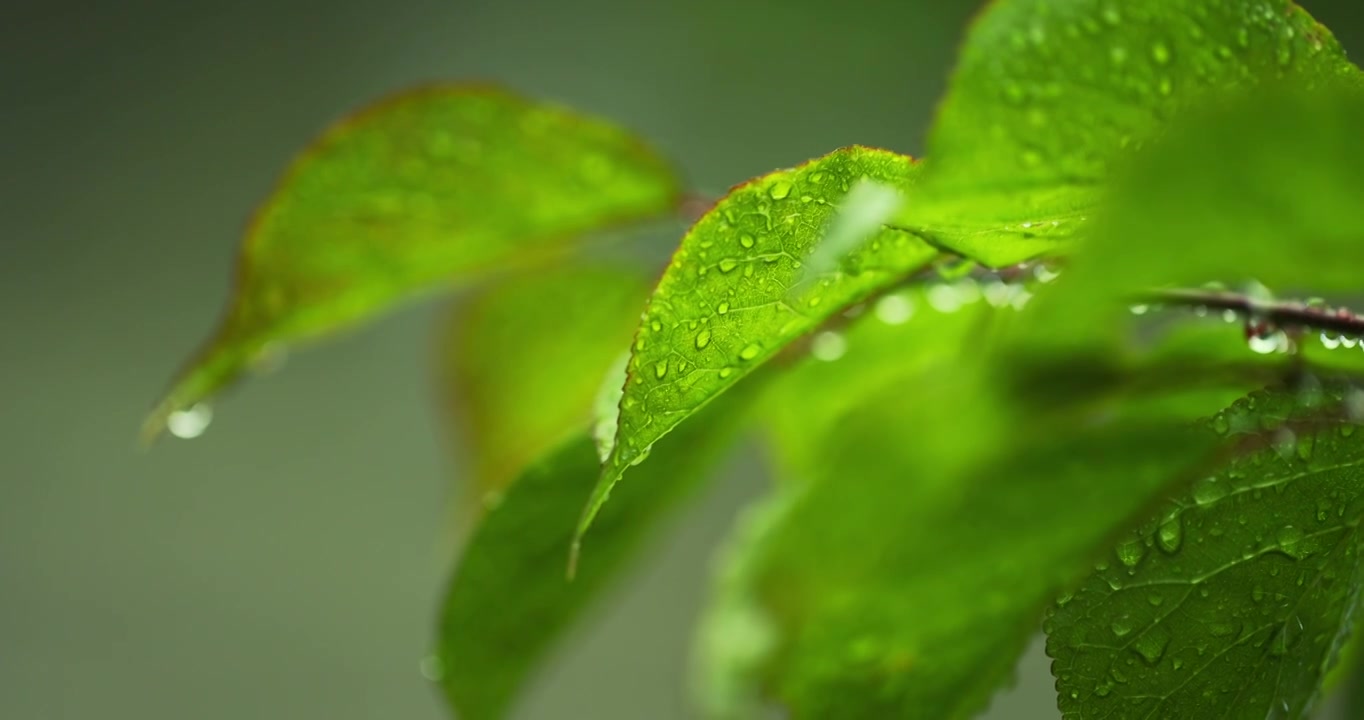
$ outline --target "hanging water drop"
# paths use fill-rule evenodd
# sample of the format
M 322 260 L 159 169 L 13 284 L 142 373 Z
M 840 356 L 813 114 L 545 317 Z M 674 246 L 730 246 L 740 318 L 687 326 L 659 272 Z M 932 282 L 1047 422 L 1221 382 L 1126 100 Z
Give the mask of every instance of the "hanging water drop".
M 419 672 L 425 679 L 431 682 L 441 682 L 445 676 L 445 668 L 442 659 L 436 655 L 430 655 L 421 659 L 419 663 Z
M 212 409 L 207 403 L 198 403 L 187 409 L 174 412 L 169 415 L 166 422 L 168 431 L 174 436 L 181 439 L 191 439 L 199 437 L 206 431 L 212 420 Z
M 784 179 L 780 179 L 773 183 L 769 190 L 770 197 L 775 200 L 781 200 L 786 198 L 790 195 L 792 188 L 792 184 L 788 181 Z
M 1246 331 L 1247 346 L 1254 352 L 1260 354 L 1268 354 L 1288 352 L 1291 347 L 1291 342 L 1284 330 L 1263 323 L 1252 320 L 1247 322 Z
M 656 363 L 655 368 L 655 377 L 660 380 L 664 378 L 668 371 L 668 362 L 664 360 Z
M 1060 273 L 1042 262 L 1033 267 L 1033 275 L 1038 282 L 1045 284 L 1053 282 L 1059 277 Z
M 747 345 L 740 353 L 740 358 L 743 360 L 751 360 L 757 357 L 761 351 L 761 348 L 757 343 Z
M 695 345 L 698 350 L 705 348 L 709 343 L 711 339 L 711 329 L 705 328 L 698 333 L 695 338 Z
M 727 273 L 732 271 L 739 265 L 738 261 L 732 258 L 725 258 L 719 262 L 718 267 L 722 273 Z

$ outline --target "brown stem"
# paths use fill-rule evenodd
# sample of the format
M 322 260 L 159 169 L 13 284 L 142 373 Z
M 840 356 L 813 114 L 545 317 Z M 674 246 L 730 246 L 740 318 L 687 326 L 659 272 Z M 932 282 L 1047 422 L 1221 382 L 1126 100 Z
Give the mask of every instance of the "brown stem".
M 1140 297 L 1140 302 L 1173 306 L 1180 306 L 1233 312 L 1250 322 L 1272 328 L 1289 329 L 1315 329 L 1344 336 L 1364 337 L 1364 317 L 1346 309 L 1293 301 L 1262 300 L 1243 294 L 1217 290 L 1168 289 L 1149 292 Z

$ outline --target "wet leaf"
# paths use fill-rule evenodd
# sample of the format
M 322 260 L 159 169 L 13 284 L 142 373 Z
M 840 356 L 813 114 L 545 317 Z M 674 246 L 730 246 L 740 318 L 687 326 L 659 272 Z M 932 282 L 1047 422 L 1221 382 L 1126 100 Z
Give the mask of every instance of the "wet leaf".
M 158 436 L 171 415 L 206 400 L 252 366 L 286 346 L 361 322 L 405 299 L 448 283 L 553 253 L 588 230 L 665 213 L 676 203 L 680 189 L 670 167 L 635 137 L 605 122 L 488 87 L 430 87 L 387 99 L 332 126 L 294 162 L 248 228 L 238 266 L 236 291 L 225 320 L 146 422 L 144 437 Z
M 793 169 L 775 172 L 736 187 L 688 232 L 650 300 L 633 347 L 620 409 L 616 444 L 582 521 L 584 532 L 627 466 L 643 461 L 653 443 L 792 342 L 850 304 L 931 261 L 938 252 L 908 233 L 882 229 L 832 268 L 811 272 L 807 268 L 851 186 L 863 178 L 902 190 L 913 186 L 918 168 L 909 157 L 881 150 L 852 146 Z
M 592 417 L 594 399 L 612 363 L 628 345 L 647 295 L 647 273 L 621 264 L 581 263 L 518 275 L 488 285 L 459 307 L 449 328 L 442 365 L 446 404 L 453 412 L 472 457 L 475 497 L 504 489 L 522 469 L 580 431 Z
M 921 301 L 911 320 L 892 327 L 868 312 L 848 331 L 845 357 L 825 367 L 814 360 L 781 382 L 793 385 L 774 405 L 779 466 L 802 477 L 784 483 L 774 504 L 785 509 L 739 561 L 745 583 L 730 578 L 717 600 L 719 617 L 738 618 L 775 635 L 764 658 L 717 659 L 763 689 L 744 697 L 742 679 L 711 672 L 707 700 L 739 711 L 757 695 L 783 705 L 794 718 L 970 718 L 1007 678 L 1049 600 L 1092 568 L 1092 553 L 1166 489 L 1188 480 L 1216 443 L 1215 433 L 1191 429 L 1186 420 L 1197 410 L 1168 397 L 1119 400 L 1122 384 L 1104 386 L 1102 396 L 1035 402 L 1001 393 L 991 380 L 1008 358 L 987 351 L 1026 317 L 984 308 L 980 293 L 975 302 L 945 314 L 955 303 Z M 844 369 L 840 383 L 822 382 L 819 375 Z M 854 402 L 836 397 L 852 387 Z
M 1002 266 L 1042 254 L 1060 252 L 1083 234 L 1114 168 L 1155 137 L 1188 105 L 1205 103 L 1225 92 L 1272 81 L 1311 84 L 1347 75 L 1357 83 L 1360 76 L 1329 32 L 1287 0 L 1063 0 L 1000 0 L 990 5 L 972 27 L 928 142 L 929 165 L 922 184 L 900 216 L 899 223 L 926 232 L 942 244 L 991 265 Z
M 1364 575 L 1360 560 L 1359 522 L 1364 505 L 1364 439 L 1346 410 L 1347 396 L 1360 391 L 1335 385 L 1308 407 L 1297 394 L 1263 393 L 1249 397 L 1212 421 L 1226 433 L 1236 456 L 1221 469 L 1195 481 L 1190 488 L 1156 512 L 1141 528 L 1121 538 L 1112 554 L 1076 592 L 1063 598 L 1045 623 L 1061 707 L 1065 718 L 1152 717 L 1300 718 L 1306 716 L 1349 630 Z
M 1113 328 L 1112 318 L 1144 291 L 1159 287 L 1196 287 L 1215 281 L 1234 291 L 1247 291 L 1249 282 L 1283 294 L 1354 293 L 1359 287 L 1357 268 L 1364 263 L 1364 233 L 1358 220 L 1359 197 L 1364 193 L 1364 145 L 1358 142 L 1358 128 L 1364 124 L 1364 92 L 1338 86 L 1316 92 L 1255 92 L 1191 117 L 1140 157 L 1115 185 L 1106 217 L 1095 224 L 1093 240 L 1077 252 L 1051 298 L 1038 298 L 1052 336 L 1075 335 L 1075 329 Z
M 730 442 L 745 416 L 747 392 L 739 392 L 712 406 L 696 421 L 659 444 L 657 461 L 639 470 L 637 481 L 622 486 L 611 505 L 602 512 L 594 532 L 593 552 L 583 559 L 572 582 L 565 578 L 564 565 L 583 502 L 601 472 L 593 439 L 585 432 L 527 469 L 486 514 L 466 549 L 445 601 L 438 645 L 445 693 L 461 719 L 484 720 L 506 717 L 516 696 L 563 633 L 627 566 L 646 534 L 694 488 Z

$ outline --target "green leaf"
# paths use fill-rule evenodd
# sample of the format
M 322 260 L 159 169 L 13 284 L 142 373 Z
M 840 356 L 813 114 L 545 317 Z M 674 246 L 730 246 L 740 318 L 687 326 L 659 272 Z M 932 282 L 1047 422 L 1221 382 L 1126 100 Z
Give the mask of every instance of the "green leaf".
M 636 336 L 620 410 L 616 443 L 581 523 L 584 533 L 626 467 L 644 460 L 654 442 L 798 338 L 819 326 L 824 320 L 904 274 L 928 264 L 938 253 L 931 246 L 904 232 L 881 228 L 837 267 L 809 273 L 805 263 L 818 249 L 851 186 L 864 179 L 902 190 L 913 186 L 918 168 L 910 158 L 883 150 L 852 146 L 792 169 L 775 172 L 734 188 L 688 232 L 653 295 Z
M 504 489 L 522 469 L 586 427 L 592 416 L 594 398 L 610 366 L 628 345 L 647 295 L 646 274 L 625 264 L 582 263 L 516 275 L 488 286 L 457 309 L 446 339 L 443 383 L 447 407 L 452 408 L 473 459 L 476 496 Z
M 1267 392 L 1252 396 L 1215 419 L 1212 424 L 1227 434 L 1237 456 L 1220 470 L 1201 479 L 1118 544 L 1116 550 L 1074 594 L 1065 596 L 1045 623 L 1061 707 L 1065 718 L 1302 718 L 1308 713 L 1326 672 L 1348 634 L 1364 574 L 1360 559 L 1359 523 L 1364 507 L 1364 440 L 1347 410 L 1360 391 L 1337 386 L 1307 405 L 1295 393 Z
M 1282 79 L 1308 84 L 1345 76 L 1358 83 L 1360 76 L 1329 32 L 1288 0 L 997 0 L 973 25 L 927 145 L 929 162 L 921 187 L 904 207 L 898 223 L 926 233 L 945 246 L 990 265 L 1001 266 L 1064 249 L 1084 231 L 1114 167 L 1161 132 L 1169 120 L 1189 106 L 1231 90 Z
M 143 426 L 149 440 L 161 432 L 171 414 L 205 400 L 278 348 L 358 323 L 399 302 L 447 283 L 552 254 L 578 235 L 608 225 L 666 213 L 679 199 L 678 182 L 670 166 L 633 136 L 610 124 L 487 86 L 441 86 L 411 91 L 378 103 L 332 126 L 294 162 L 248 228 L 238 265 L 236 290 L 227 316 L 206 347 L 196 356 Z
M 1017 408 L 990 383 L 994 364 L 1008 361 L 977 351 L 1024 317 L 971 304 L 949 316 L 932 307 L 952 307 L 939 296 L 902 325 L 890 326 L 869 314 L 848 331 L 846 356 L 826 367 L 811 361 L 809 373 L 841 372 L 847 386 L 792 374 L 793 391 L 781 394 L 778 450 L 797 449 L 780 464 L 805 480 L 784 484 L 790 506 L 743 562 L 749 587 L 723 591 L 728 598 L 747 598 L 767 615 L 752 623 L 774 627 L 779 640 L 763 662 L 748 661 L 749 674 L 796 718 L 970 718 L 1007 677 L 1048 602 L 1091 568 L 1093 549 L 1139 516 L 1157 494 L 1180 481 L 1209 454 L 1217 436 L 1187 427 L 1188 410 L 1169 397 L 1116 399 L 1112 388 L 1102 397 Z M 711 700 L 736 693 L 713 680 Z M 836 396 L 850 385 L 859 400 L 848 404 Z
M 746 392 L 740 392 L 708 409 L 701 418 L 659 444 L 657 461 L 639 470 L 636 481 L 623 485 L 596 525 L 594 551 L 583 559 L 572 582 L 564 577 L 564 561 L 572 542 L 583 501 L 600 474 L 599 458 L 590 435 L 583 433 L 526 470 L 487 513 L 467 546 L 446 598 L 438 643 L 445 692 L 461 720 L 487 720 L 506 717 L 518 692 L 532 676 L 554 644 L 633 558 L 643 536 L 691 491 L 729 443 L 745 415 Z
M 1364 146 L 1358 140 L 1358 128 L 1364 125 L 1364 98 L 1357 89 L 1336 87 L 1316 92 L 1273 91 L 1250 94 L 1191 117 L 1143 155 L 1114 187 L 1111 201 L 1090 242 L 1077 253 L 1052 297 L 1038 299 L 1051 335 L 1062 338 L 1084 327 L 1086 341 L 1096 339 L 1092 329 L 1113 328 L 1111 320 L 1125 302 L 1156 286 L 1194 286 L 1217 280 L 1236 288 L 1251 280 L 1280 292 L 1353 293 L 1359 287 L 1357 268 L 1364 263 L 1364 231 L 1359 222 L 1359 198 L 1364 192 Z

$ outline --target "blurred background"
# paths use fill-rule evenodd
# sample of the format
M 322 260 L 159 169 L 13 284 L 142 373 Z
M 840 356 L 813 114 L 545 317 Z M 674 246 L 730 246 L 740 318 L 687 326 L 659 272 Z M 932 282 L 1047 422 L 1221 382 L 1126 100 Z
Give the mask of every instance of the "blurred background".
M 218 407 L 216 422 L 202 438 L 141 451 L 134 440 L 143 414 L 219 315 L 242 225 L 289 157 L 338 114 L 395 89 L 434 79 L 483 78 L 615 119 L 653 139 L 679 161 L 703 193 L 853 142 L 917 153 L 965 24 L 979 3 L 962 0 L 699 0 L 691 3 L 608 0 L 241 0 L 237 2 L 21 0 L 0 25 L 0 155 L 4 230 L 0 232 L 0 719 L 439 718 L 448 716 L 434 686 L 420 674 L 449 567 L 445 507 L 463 466 L 443 429 L 431 383 L 439 302 L 408 307 L 380 322 L 294 356 L 278 375 L 249 383 Z M 763 488 L 762 468 L 751 451 L 734 458 L 709 490 L 652 545 L 644 562 L 560 649 L 517 714 L 521 719 L 687 719 L 684 682 L 690 627 L 704 596 L 710 552 L 739 507 Z M 991 719 L 1056 719 L 1046 659 L 1035 646 L 1020 668 L 1019 686 L 996 700 Z M 1356 0 L 1304 1 L 1358 57 L 1364 56 L 1364 7 Z

